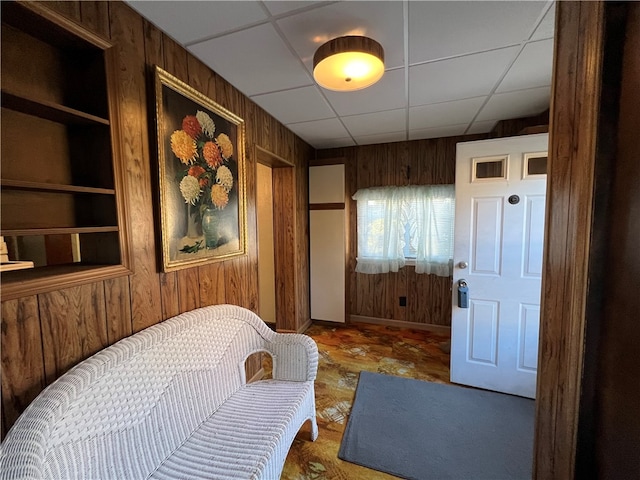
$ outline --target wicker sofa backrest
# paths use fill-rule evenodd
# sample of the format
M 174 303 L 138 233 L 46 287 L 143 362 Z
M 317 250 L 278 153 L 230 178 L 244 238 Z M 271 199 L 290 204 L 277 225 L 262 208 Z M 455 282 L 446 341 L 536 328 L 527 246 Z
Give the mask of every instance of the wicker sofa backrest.
M 93 438 L 106 435 L 115 437 L 111 445 L 119 446 L 117 437 L 126 438 L 122 443 L 144 449 L 149 463 L 133 467 L 143 478 L 161 462 L 164 456 L 186 440 L 189 434 L 245 383 L 244 361 L 254 352 L 264 350 L 277 357 L 279 348 L 289 348 L 286 341 L 278 343 L 277 334 L 269 329 L 261 319 L 250 311 L 233 305 L 222 305 L 202 308 L 182 314 L 122 340 L 77 365 L 42 392 L 11 429 L 3 444 L 0 461 L 16 449 L 30 452 L 29 461 L 0 474 L 1 478 L 46 478 L 57 469 L 49 466 L 61 462 L 88 462 L 79 471 L 91 470 L 90 461 L 102 455 L 90 455 Z M 315 365 L 283 365 L 281 375 L 306 379 L 310 370 L 315 378 Z M 84 444 L 88 452 L 86 458 L 64 449 L 74 444 Z M 146 449 L 159 450 L 149 455 Z

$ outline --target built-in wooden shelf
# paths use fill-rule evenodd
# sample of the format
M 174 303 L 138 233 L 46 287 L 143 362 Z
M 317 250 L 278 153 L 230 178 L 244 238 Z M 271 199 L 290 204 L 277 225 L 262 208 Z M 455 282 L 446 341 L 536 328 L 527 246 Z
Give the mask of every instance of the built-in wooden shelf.
M 58 290 L 87 283 L 132 274 L 124 265 L 109 265 L 82 263 L 69 264 L 41 267 L 13 271 L 0 274 L 2 285 L 2 301 L 18 298 L 54 290 Z
M 8 179 L 0 179 L 0 185 L 5 188 L 18 189 L 24 190 L 60 192 L 81 193 L 101 194 L 110 195 L 115 195 L 115 189 L 110 189 L 60 184 L 27 181 Z
M 118 123 L 119 111 L 116 47 L 106 39 L 47 7 L 45 2 L 17 1 L 0 3 L 2 27 L 2 72 L 0 96 L 2 110 L 1 179 L 2 224 L 0 230 L 9 248 L 9 258 L 14 261 L 33 261 L 35 268 L 2 273 L 1 301 L 129 274 L 132 261 L 128 238 L 126 180 L 122 163 Z M 60 265 L 76 259 L 76 263 Z
M 118 232 L 119 228 L 116 226 L 98 226 L 96 227 L 69 227 L 47 228 L 19 229 L 12 229 L 2 230 L 2 236 L 24 236 L 47 235 L 78 234 L 80 234 L 114 232 Z
M 12 110 L 60 123 L 82 125 L 101 125 L 110 126 L 109 120 L 78 110 L 53 102 L 16 94 L 3 89 L 1 93 L 2 108 L 8 108 Z

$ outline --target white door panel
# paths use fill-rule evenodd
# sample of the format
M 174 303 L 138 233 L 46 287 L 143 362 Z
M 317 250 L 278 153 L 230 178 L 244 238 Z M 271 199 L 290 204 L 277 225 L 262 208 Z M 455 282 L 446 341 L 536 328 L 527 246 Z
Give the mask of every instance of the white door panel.
M 451 382 L 464 384 L 533 398 L 535 394 L 539 327 L 539 314 L 545 210 L 546 175 L 524 175 L 528 157 L 534 152 L 539 157 L 547 150 L 548 134 L 541 134 L 458 144 L 456 170 L 456 204 L 453 293 L 451 368 Z M 465 279 L 469 289 L 469 309 L 458 308 L 457 287 L 460 279 Z M 461 262 L 469 264 L 464 269 L 459 266 Z

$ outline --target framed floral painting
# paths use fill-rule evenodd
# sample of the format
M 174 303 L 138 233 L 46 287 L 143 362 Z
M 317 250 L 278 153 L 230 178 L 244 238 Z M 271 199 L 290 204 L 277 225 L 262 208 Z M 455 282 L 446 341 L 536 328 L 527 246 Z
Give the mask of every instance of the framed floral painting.
M 156 118 L 159 164 L 160 213 L 163 271 L 167 272 L 246 254 L 247 250 L 244 138 L 244 121 L 183 82 L 156 66 L 155 75 Z

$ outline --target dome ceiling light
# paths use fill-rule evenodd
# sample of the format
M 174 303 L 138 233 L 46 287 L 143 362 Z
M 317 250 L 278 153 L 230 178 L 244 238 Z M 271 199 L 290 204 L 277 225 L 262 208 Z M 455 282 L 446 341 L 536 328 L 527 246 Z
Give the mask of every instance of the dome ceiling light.
M 319 47 L 314 54 L 313 63 L 313 75 L 315 80 L 321 87 L 335 91 L 353 91 L 363 89 L 376 83 L 384 74 L 384 51 L 382 46 L 371 38 L 360 36 L 344 36 L 330 40 Z

